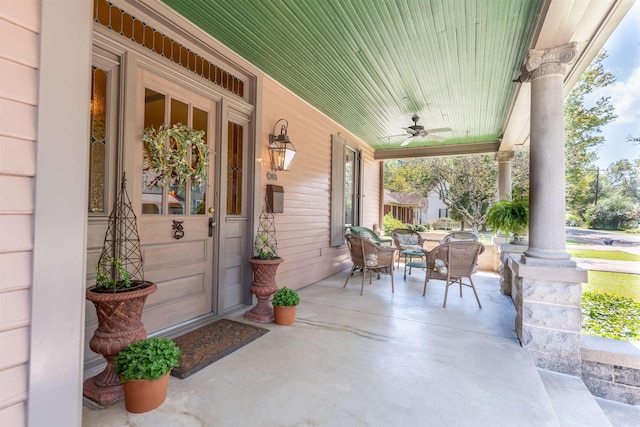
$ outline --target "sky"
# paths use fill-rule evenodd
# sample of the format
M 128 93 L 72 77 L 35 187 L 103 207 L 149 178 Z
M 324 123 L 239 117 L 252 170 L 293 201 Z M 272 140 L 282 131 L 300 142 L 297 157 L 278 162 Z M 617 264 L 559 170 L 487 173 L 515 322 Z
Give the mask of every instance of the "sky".
M 613 162 L 623 159 L 633 160 L 640 157 L 640 143 L 633 144 L 627 141 L 628 136 L 640 137 L 640 1 L 636 1 L 604 46 L 609 56 L 603 63 L 606 70 L 610 72 L 616 77 L 616 81 L 608 87 L 599 89 L 592 94 L 597 97 L 610 96 L 618 118 L 601 129 L 606 141 L 600 146 L 597 152 L 599 158 L 596 162 L 596 166 L 602 169 L 606 168 Z

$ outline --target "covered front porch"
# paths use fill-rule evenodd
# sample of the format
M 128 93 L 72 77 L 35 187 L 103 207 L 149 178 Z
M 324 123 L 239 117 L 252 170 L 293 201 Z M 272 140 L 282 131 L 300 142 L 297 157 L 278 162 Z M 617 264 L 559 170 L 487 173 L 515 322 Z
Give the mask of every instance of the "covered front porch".
M 538 426 L 573 425 L 588 426 L 629 425 L 640 416 L 640 408 L 594 398 L 578 378 L 536 368 L 529 351 L 521 346 L 514 330 L 516 312 L 511 299 L 501 293 L 496 273 L 481 272 L 473 276 L 484 308 L 479 309 L 469 289 L 464 289 L 462 299 L 453 287 L 446 309 L 442 309 L 444 282 L 430 281 L 426 297 L 422 295 L 424 273 L 416 270 L 403 282 L 401 269 L 395 272 L 395 293 L 391 292 L 390 278 L 384 275 L 359 295 L 360 277 L 354 277 L 343 290 L 346 270 L 299 290 L 302 300 L 295 325 L 290 327 L 262 323 L 269 333 L 184 380 L 171 377 L 167 401 L 157 410 L 143 414 L 126 413 L 123 400 L 106 409 L 83 408 L 83 425 L 117 426 L 133 424 L 140 426 L 209 425 L 226 426 L 321 425 L 325 426 L 386 425 L 390 426 L 447 425 L 465 426 L 500 425 Z M 247 322 L 240 311 L 228 317 Z

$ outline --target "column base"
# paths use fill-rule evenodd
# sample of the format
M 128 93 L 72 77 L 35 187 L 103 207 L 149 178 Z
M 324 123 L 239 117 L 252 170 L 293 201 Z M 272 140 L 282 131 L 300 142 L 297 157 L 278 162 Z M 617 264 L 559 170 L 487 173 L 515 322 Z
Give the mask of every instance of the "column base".
M 514 273 L 515 284 L 512 288 L 512 296 L 516 309 L 516 332 L 522 345 L 529 350 L 537 366 L 571 375 L 579 376 L 581 372 L 581 330 L 582 320 L 581 307 L 582 283 L 587 283 L 587 271 L 577 268 L 571 268 L 545 263 L 542 267 L 516 260 L 510 263 Z
M 566 252 L 549 251 L 532 248 L 527 248 L 521 258 L 521 262 L 528 265 L 537 266 L 544 266 L 564 268 L 576 268 L 577 264 L 571 259 L 571 255 Z

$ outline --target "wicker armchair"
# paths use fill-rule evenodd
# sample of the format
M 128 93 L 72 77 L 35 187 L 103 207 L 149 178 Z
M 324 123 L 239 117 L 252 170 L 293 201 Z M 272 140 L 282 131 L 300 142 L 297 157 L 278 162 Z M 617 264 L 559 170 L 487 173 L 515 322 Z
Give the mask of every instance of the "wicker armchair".
M 373 242 L 379 244 L 377 245 L 389 246 L 393 245 L 393 240 L 390 238 L 382 238 L 376 233 L 370 229 L 365 227 L 357 226 L 349 226 L 348 228 L 351 233 L 360 237 L 366 238 Z
M 454 231 L 456 232 L 451 232 L 444 236 L 439 242 L 440 244 L 464 240 L 478 241 L 478 237 L 475 233 L 466 231 Z
M 343 288 L 346 288 L 348 282 L 354 271 L 359 268 L 362 269 L 363 275 L 360 295 L 362 296 L 366 274 L 369 273 L 369 282 L 371 285 L 372 279 L 373 272 L 387 274 L 391 275 L 392 292 L 394 292 L 393 264 L 394 260 L 395 248 L 393 247 L 376 245 L 367 239 L 353 234 L 346 234 L 345 237 L 349 250 L 353 264 L 351 269 L 348 274 Z
M 446 280 L 446 287 L 443 307 L 446 307 L 449 286 L 457 283 L 460 287 L 460 295 L 462 298 L 462 286 L 471 287 L 475 295 L 479 308 L 482 308 L 474 285 L 471 276 L 477 271 L 476 266 L 479 255 L 483 253 L 486 247 L 481 243 L 469 240 L 465 241 L 456 241 L 439 245 L 430 251 L 424 250 L 426 257 L 426 270 L 423 297 L 426 293 L 427 286 L 429 279 Z M 470 283 L 463 283 L 462 278 L 467 278 Z
M 403 251 L 410 250 L 417 252 L 422 251 L 425 240 L 418 232 L 410 229 L 394 229 L 391 234 L 395 246 L 397 250 L 397 268 L 399 268 L 399 264 L 400 256 Z

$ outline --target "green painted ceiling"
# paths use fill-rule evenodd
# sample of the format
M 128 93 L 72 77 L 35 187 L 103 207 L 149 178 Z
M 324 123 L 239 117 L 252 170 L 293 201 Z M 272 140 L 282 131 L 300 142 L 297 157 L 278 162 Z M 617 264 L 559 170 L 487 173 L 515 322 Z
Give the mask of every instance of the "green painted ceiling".
M 516 85 L 512 82 L 517 76 L 543 0 L 163 0 L 166 4 L 378 150 L 398 148 L 405 139 L 405 127 L 412 125 L 411 116 L 416 113 L 421 118 L 418 124 L 427 128 L 452 128 L 451 132 L 437 133 L 446 141 L 432 141 L 417 136 L 406 148 L 434 145 L 474 143 L 495 141 L 502 133 Z

